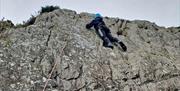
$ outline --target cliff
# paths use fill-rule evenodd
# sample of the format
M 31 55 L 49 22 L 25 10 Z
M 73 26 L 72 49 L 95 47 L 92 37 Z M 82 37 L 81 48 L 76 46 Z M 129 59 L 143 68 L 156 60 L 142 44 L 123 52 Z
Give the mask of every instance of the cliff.
M 179 91 L 180 89 L 180 28 L 178 27 L 168 28 L 160 27 L 155 24 L 148 21 L 136 20 L 132 21 L 116 18 L 104 17 L 104 21 L 111 30 L 112 34 L 123 41 L 127 45 L 128 51 L 124 52 L 116 46 L 113 50 L 102 46 L 102 41 L 96 34 L 95 29 L 87 30 L 84 26 L 93 19 L 93 14 L 83 13 L 78 14 L 74 11 L 65 9 L 59 9 L 52 12 L 40 14 L 36 18 L 35 23 L 29 26 L 20 28 L 9 28 L 0 33 L 0 91 L 42 91 L 48 78 L 48 76 L 53 69 L 52 75 L 46 87 L 46 91 Z

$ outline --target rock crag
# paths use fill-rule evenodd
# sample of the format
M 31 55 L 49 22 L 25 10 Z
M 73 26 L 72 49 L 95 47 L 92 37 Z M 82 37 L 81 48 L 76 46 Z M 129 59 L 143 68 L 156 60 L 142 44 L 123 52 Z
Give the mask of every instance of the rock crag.
M 148 21 L 138 20 L 131 21 L 117 18 L 104 17 L 104 20 L 114 36 L 122 40 L 127 45 L 128 51 L 124 52 L 116 46 L 113 50 L 103 47 L 102 46 L 102 41 L 96 34 L 95 29 L 87 30 L 84 26 L 93 19 L 93 14 L 83 13 L 78 14 L 74 11 L 65 9 L 59 9 L 52 12 L 42 14 L 37 16 L 34 24 L 26 27 L 18 28 L 11 28 L 0 33 L 0 91 L 42 91 L 50 73 L 55 63 L 57 64 L 47 85 L 46 91 L 180 91 L 180 28 L 176 27 L 168 28 L 160 27 L 155 24 Z

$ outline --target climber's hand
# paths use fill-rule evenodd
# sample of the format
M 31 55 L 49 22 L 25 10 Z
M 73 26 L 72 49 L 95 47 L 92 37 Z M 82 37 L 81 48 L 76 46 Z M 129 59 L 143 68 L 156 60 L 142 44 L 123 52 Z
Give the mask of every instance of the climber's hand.
M 86 28 L 88 29 L 92 28 L 90 26 L 90 24 L 86 24 Z

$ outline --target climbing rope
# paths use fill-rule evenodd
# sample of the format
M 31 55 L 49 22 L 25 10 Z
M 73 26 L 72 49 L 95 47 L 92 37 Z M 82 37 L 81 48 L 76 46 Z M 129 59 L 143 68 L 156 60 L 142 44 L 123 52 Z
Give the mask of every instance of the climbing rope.
M 48 82 L 50 79 L 54 70 L 55 70 L 58 60 L 56 58 L 55 63 L 52 70 L 51 71 L 48 77 L 48 79 L 47 79 L 43 89 L 43 91 L 45 91 L 45 90 L 47 86 Z M 65 48 L 67 44 L 67 42 L 66 42 L 60 52 L 60 58 L 62 54 L 64 49 L 65 49 Z

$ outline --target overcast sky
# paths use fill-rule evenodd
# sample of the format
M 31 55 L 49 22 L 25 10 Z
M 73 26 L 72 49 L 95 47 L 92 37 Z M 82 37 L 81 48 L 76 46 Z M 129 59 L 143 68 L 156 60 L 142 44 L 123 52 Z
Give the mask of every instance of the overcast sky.
M 13 21 L 13 23 L 21 23 L 26 20 L 32 15 L 30 14 L 36 15 L 37 13 L 41 8 L 41 6 L 50 5 L 57 5 L 61 7 L 59 8 L 65 8 L 74 10 L 78 12 L 78 13 L 83 12 L 96 13 L 96 12 L 100 13 L 104 16 L 117 17 L 132 20 L 138 19 L 143 20 L 147 20 L 155 23 L 161 26 L 167 26 L 165 27 L 176 26 L 180 26 L 180 0 L 0 0 L 0 18 L 1 20 L 3 16 L 5 19 L 9 19 Z

